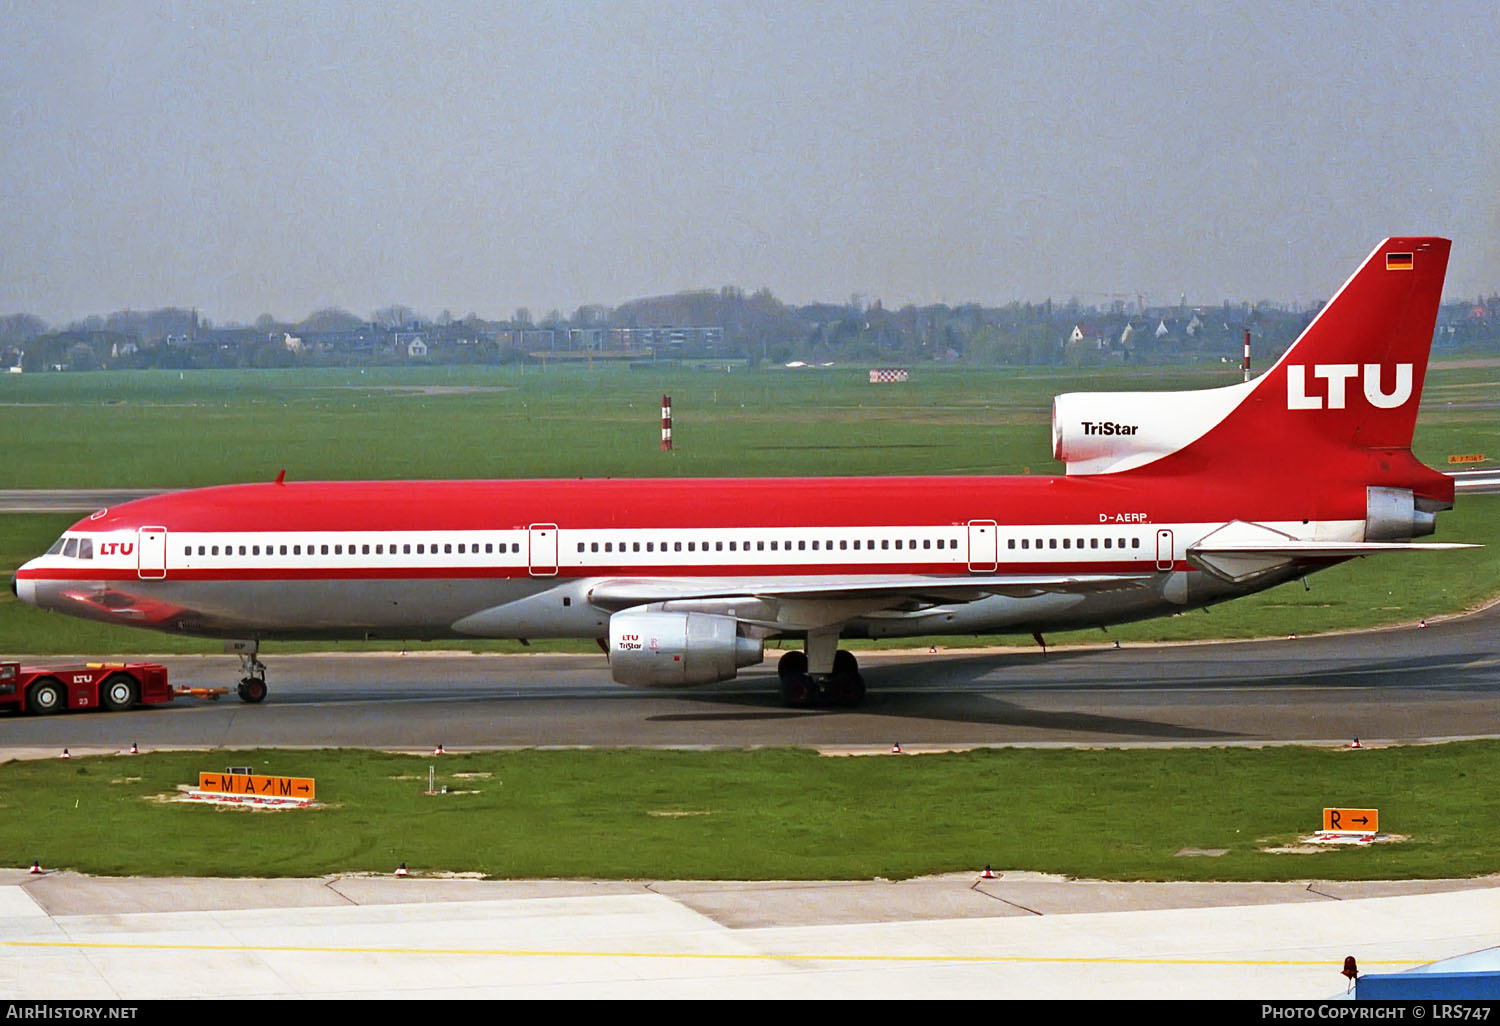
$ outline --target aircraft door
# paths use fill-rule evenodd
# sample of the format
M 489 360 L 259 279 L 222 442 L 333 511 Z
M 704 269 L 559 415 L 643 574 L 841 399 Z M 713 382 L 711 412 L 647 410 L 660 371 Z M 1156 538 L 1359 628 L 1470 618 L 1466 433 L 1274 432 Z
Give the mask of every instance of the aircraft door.
M 998 563 L 998 524 L 991 520 L 975 520 L 968 523 L 968 568 L 970 572 L 996 572 Z
M 529 528 L 529 573 L 533 576 L 555 576 L 558 572 L 558 529 L 556 524 L 532 524 Z
M 166 555 L 167 533 L 165 527 L 143 527 L 138 530 L 137 546 L 138 560 L 138 578 L 143 579 L 161 579 L 166 577 L 165 559 Z
M 1173 532 L 1169 529 L 1159 529 L 1156 534 L 1156 569 L 1161 570 L 1172 570 L 1175 560 L 1174 553 Z

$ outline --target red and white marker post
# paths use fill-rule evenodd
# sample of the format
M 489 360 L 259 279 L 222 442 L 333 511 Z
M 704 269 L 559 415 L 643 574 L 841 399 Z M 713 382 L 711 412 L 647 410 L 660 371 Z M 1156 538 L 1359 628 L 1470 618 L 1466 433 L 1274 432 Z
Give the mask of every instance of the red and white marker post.
M 671 400 L 669 395 L 662 395 L 661 451 L 666 452 L 673 451 L 671 433 L 672 429 Z

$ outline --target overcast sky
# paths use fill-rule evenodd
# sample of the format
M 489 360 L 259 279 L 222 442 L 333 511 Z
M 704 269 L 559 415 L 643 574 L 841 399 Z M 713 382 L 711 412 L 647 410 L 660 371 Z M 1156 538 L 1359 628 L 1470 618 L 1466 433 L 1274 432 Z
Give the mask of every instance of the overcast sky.
M 786 302 L 880 298 L 885 304 L 1143 295 L 1150 302 L 1326 298 L 1386 234 L 1442 234 L 1455 240 L 1446 293 L 1452 299 L 1500 290 L 1500 12 L 1493 0 L 1450 0 L 1441 4 L 877 2 L 468 2 L 0 2 L 0 313 L 31 312 L 53 323 L 122 308 L 192 306 L 219 323 L 270 313 L 292 320 L 333 304 L 365 316 L 385 304 L 498 318 L 706 287 L 769 288 Z

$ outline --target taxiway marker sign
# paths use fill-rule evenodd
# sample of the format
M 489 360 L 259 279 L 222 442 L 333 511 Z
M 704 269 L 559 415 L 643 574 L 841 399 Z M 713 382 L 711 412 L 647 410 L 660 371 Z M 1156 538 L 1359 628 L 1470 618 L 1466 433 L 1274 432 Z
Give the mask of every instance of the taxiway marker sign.
M 1378 809 L 1323 808 L 1323 831 L 1342 831 L 1366 833 L 1378 833 Z
M 290 777 L 200 772 L 199 790 L 212 793 L 237 795 L 264 796 L 310 800 L 315 798 L 315 779 Z

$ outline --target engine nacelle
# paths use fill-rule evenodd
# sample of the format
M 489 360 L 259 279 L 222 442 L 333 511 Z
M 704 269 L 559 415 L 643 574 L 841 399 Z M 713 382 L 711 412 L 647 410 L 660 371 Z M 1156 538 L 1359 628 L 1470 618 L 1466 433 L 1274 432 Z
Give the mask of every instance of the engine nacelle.
M 1371 486 L 1367 488 L 1367 509 L 1365 541 L 1400 541 L 1433 534 L 1435 530 L 1436 511 L 1450 507 L 1446 504 L 1437 504 L 1425 499 L 1415 498 L 1410 489 Z
M 765 653 L 762 640 L 741 636 L 737 619 L 705 613 L 654 612 L 625 610 L 610 617 L 610 662 L 613 679 L 620 683 L 643 688 L 691 686 L 734 679 L 738 668 L 762 662 Z
M 1140 466 L 1184 448 L 1218 424 L 1248 395 L 1253 382 L 1213 389 L 1165 393 L 1068 393 L 1054 397 L 1052 427 L 1054 457 L 1067 464 L 1068 475 L 1109 473 Z

